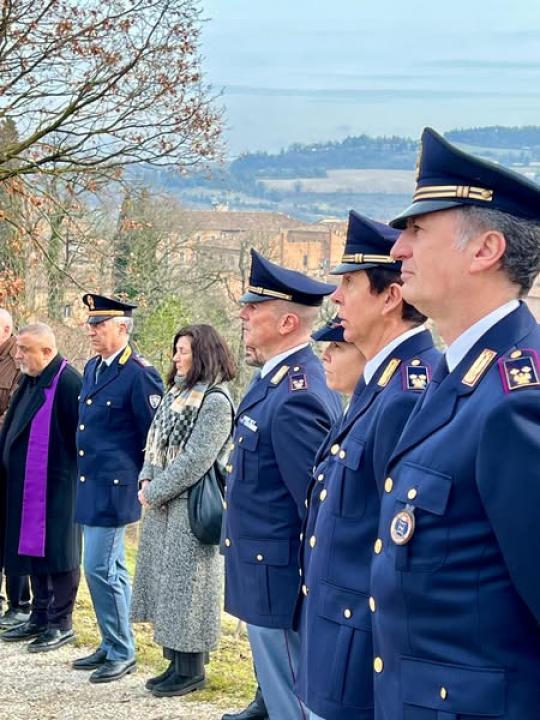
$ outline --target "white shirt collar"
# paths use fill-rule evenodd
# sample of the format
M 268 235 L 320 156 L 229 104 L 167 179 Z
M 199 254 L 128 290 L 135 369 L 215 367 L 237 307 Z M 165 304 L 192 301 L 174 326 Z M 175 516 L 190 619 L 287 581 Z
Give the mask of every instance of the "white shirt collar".
M 468 352 L 485 333 L 499 321 L 519 307 L 519 300 L 513 299 L 488 314 L 472 325 L 455 340 L 448 348 L 445 355 L 449 371 L 452 372 L 463 359 Z
M 424 331 L 426 326 L 421 325 L 401 334 L 385 346 L 371 359 L 366 363 L 363 374 L 366 385 L 370 382 L 377 370 L 396 347 L 409 338 Z
M 273 369 L 289 356 L 308 346 L 310 344 L 307 342 L 292 348 L 291 348 L 281 353 L 266 361 L 261 370 L 261 377 L 265 377 Z
M 106 358 L 101 357 L 101 362 L 105 362 L 106 366 L 110 366 L 118 355 L 119 355 L 124 351 L 127 346 L 128 345 L 126 345 L 116 352 L 110 356 Z

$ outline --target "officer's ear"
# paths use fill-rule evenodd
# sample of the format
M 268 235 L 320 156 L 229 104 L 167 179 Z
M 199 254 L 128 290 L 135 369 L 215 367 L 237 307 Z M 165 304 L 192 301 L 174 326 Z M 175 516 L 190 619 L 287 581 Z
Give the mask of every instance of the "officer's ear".
M 501 232 L 493 230 L 489 230 L 479 234 L 470 240 L 465 249 L 470 252 L 470 264 L 469 269 L 471 274 L 476 274 L 494 269 L 499 269 L 501 261 L 506 250 L 506 240 L 504 236 Z
M 384 297 L 384 302 L 382 310 L 382 315 L 389 315 L 397 310 L 401 313 L 401 307 L 403 300 L 402 286 L 397 283 L 392 283 L 383 291 Z
M 300 320 L 298 316 L 294 313 L 288 312 L 281 315 L 279 320 L 278 329 L 280 335 L 287 335 L 298 330 L 300 326 Z

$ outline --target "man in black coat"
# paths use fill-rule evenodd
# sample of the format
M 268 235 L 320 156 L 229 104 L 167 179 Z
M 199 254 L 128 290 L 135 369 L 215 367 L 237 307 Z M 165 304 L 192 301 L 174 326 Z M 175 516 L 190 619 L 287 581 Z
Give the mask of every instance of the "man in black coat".
M 77 458 L 75 441 L 81 376 L 57 351 L 55 338 L 51 329 L 42 322 L 22 328 L 16 340 L 17 346 L 16 358 L 23 374 L 23 378 L 10 406 L 0 438 L 0 476 L 1 498 L 4 509 L 1 531 L 4 538 L 4 567 L 9 575 L 30 575 L 33 595 L 31 616 L 27 622 L 0 635 L 3 641 L 20 641 L 35 638 L 27 648 L 31 652 L 52 650 L 74 639 L 71 617 L 79 582 L 81 549 L 80 530 L 74 521 Z

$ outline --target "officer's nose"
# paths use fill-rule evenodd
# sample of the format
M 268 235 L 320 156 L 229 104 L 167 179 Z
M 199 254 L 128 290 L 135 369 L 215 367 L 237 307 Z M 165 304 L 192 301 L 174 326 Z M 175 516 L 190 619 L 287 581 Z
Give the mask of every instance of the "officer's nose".
M 395 260 L 401 261 L 406 258 L 410 256 L 410 246 L 408 240 L 408 235 L 411 231 L 407 228 L 400 234 L 391 249 L 390 254 Z
M 342 304 L 343 301 L 343 297 L 342 288 L 340 284 L 335 291 L 330 295 L 330 300 L 334 303 L 338 305 Z

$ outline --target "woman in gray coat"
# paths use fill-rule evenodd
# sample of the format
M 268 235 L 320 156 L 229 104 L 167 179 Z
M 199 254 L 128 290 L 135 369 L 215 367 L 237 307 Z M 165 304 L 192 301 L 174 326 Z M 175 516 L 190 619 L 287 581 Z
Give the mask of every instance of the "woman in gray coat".
M 140 537 L 132 601 L 132 620 L 153 623 L 155 641 L 163 647 L 164 656 L 171 662 L 165 672 L 147 681 L 146 686 L 156 696 L 182 695 L 204 686 L 204 660 L 208 652 L 216 648 L 219 636 L 222 574 L 221 560 L 217 546 L 201 544 L 191 532 L 188 515 L 188 491 L 210 468 L 216 459 L 223 459 L 228 450 L 234 411 L 226 383 L 235 377 L 235 364 L 226 343 L 210 325 L 190 325 L 179 330 L 173 341 L 173 365 L 167 379 L 169 389 L 155 416 L 148 435 L 144 464 L 139 477 L 140 485 L 139 500 L 145 509 Z

